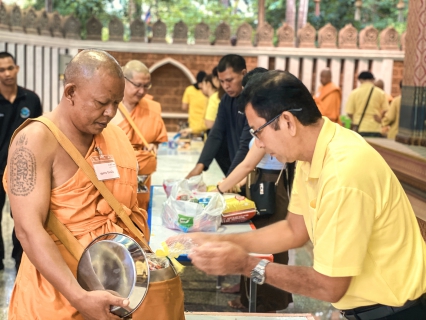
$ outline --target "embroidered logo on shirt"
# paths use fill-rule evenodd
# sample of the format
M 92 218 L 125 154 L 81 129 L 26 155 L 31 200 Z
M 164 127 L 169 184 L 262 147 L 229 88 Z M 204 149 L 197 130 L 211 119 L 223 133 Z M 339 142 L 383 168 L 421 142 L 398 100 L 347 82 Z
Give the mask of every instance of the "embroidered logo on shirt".
M 20 112 L 20 114 L 21 118 L 25 119 L 29 117 L 30 115 L 30 111 L 27 107 L 23 107 Z

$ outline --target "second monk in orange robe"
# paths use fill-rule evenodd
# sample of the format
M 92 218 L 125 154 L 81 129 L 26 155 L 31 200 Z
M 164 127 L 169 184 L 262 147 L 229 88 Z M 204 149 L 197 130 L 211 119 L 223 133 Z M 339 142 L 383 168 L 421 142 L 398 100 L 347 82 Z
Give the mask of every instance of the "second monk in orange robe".
M 320 75 L 320 81 L 322 85 L 319 89 L 317 93 L 315 94 L 314 99 L 322 115 L 328 117 L 332 122 L 340 123 L 340 118 L 341 98 L 342 96 L 340 88 L 331 82 L 331 71 L 328 69 L 324 69 Z
M 119 110 L 112 121 L 120 127 L 125 132 L 133 147 L 138 161 L 139 168 L 138 175 L 150 175 L 156 171 L 157 164 L 156 153 L 158 144 L 168 141 L 167 132 L 164 123 L 158 110 L 161 110 L 161 105 L 153 100 L 145 98 L 146 93 L 151 87 L 151 76 L 147 67 L 141 62 L 137 60 L 131 60 L 122 68 L 126 79 L 125 85 L 124 96 L 122 104 L 126 109 L 135 124 L 148 144 L 146 147 L 141 138 Z M 138 202 L 140 207 L 147 210 L 149 201 L 149 192 L 151 181 L 150 176 L 145 183 L 148 192 L 142 193 L 138 193 Z

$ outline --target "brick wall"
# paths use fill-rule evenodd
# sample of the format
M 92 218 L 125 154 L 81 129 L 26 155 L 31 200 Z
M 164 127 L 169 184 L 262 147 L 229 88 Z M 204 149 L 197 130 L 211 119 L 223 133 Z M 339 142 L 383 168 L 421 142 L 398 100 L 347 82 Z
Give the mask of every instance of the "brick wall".
M 112 52 L 108 52 L 113 55 L 121 65 L 125 64 L 129 61 L 135 59 L 142 61 L 148 67 L 152 66 L 153 64 L 162 60 L 166 58 L 171 58 L 181 63 L 189 69 L 195 77 L 199 70 L 203 70 L 208 73 L 211 73 L 212 69 L 217 65 L 219 61 L 222 56 L 212 55 L 213 56 L 203 55 L 185 55 L 179 54 L 175 55 L 165 54 L 138 53 L 122 52 Z M 248 70 L 254 69 L 257 65 L 257 57 L 252 56 L 248 57 L 245 57 Z
M 189 79 L 185 75 L 178 67 L 170 64 L 167 64 L 155 70 L 152 74 L 152 88 L 149 93 L 154 96 L 154 100 L 159 102 L 162 106 L 163 112 L 169 112 L 182 113 L 181 106 L 181 101 L 185 88 L 191 84 Z

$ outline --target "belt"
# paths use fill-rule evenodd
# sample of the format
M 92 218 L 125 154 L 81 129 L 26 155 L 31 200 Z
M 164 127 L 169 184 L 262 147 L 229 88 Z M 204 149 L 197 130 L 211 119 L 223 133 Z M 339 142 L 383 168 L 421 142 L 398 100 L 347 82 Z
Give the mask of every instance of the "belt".
M 406 302 L 403 306 L 397 307 L 393 307 L 379 304 L 370 306 L 355 308 L 356 309 L 345 310 L 339 311 L 346 319 L 351 320 L 371 320 L 383 318 L 404 310 L 417 305 L 422 302 L 426 302 L 426 294 L 424 294 L 415 300 L 410 300 Z
M 263 172 L 261 173 L 270 174 L 274 174 L 279 175 L 281 171 L 281 170 L 266 169 L 260 168 L 256 168 L 261 171 Z

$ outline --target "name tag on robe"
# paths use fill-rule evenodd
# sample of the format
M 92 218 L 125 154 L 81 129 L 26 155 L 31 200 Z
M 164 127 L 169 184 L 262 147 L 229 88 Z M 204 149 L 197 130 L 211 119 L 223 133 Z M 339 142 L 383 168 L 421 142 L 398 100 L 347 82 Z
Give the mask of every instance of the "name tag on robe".
M 120 177 L 117 169 L 116 164 L 112 155 L 101 155 L 99 156 L 92 156 L 91 159 L 98 180 L 102 181 L 107 180 L 116 179 Z

